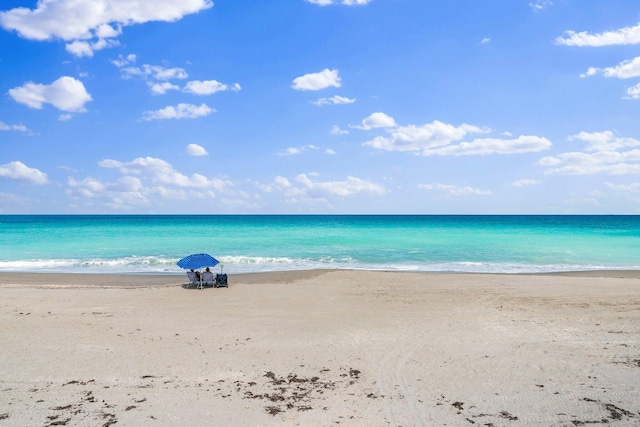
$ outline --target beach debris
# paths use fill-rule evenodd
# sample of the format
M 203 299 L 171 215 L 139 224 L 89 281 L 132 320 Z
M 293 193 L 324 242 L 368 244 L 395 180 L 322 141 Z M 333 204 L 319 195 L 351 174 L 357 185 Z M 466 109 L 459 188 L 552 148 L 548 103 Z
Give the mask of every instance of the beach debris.
M 341 368 L 340 379 L 334 380 L 327 378 L 328 369 L 322 369 L 318 375 L 304 376 L 297 373 L 289 373 L 285 375 L 278 375 L 272 371 L 266 371 L 262 376 L 268 380 L 264 384 L 259 384 L 255 381 L 250 381 L 246 383 L 239 381 L 234 382 L 237 393 L 242 393 L 243 399 L 256 399 L 270 402 L 264 408 L 267 413 L 273 416 L 291 410 L 302 412 L 314 410 L 313 402 L 323 398 L 324 392 L 333 391 L 339 388 L 347 388 L 354 384 L 361 376 L 361 371 L 351 368 Z M 267 387 L 261 393 L 253 389 Z

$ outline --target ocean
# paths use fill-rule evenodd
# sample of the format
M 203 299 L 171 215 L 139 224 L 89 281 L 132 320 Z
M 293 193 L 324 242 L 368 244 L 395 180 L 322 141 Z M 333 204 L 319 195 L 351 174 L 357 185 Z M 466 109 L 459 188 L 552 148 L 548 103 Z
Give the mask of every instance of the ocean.
M 359 269 L 405 271 L 506 273 L 528 273 L 604 269 L 640 269 L 640 216 L 470 215 L 0 215 L 0 272 L 26 272 L 178 274 L 185 273 L 175 264 L 179 259 L 192 253 L 209 253 L 219 260 L 225 274 L 302 269 Z

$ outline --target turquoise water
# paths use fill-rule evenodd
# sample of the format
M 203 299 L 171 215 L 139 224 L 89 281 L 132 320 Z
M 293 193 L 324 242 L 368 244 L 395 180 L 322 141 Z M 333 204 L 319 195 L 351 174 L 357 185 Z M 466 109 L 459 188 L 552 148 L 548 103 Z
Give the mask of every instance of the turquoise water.
M 146 215 L 114 216 L 0 215 L 0 271 L 17 271 L 92 273 L 184 273 L 175 264 L 177 260 L 191 253 L 206 252 L 220 260 L 226 273 L 231 273 L 320 268 L 372 269 L 410 271 L 495 272 L 510 273 L 600 269 L 640 269 L 640 216 L 455 216 L 313 216 L 295 215 L 273 216 L 233 216 Z

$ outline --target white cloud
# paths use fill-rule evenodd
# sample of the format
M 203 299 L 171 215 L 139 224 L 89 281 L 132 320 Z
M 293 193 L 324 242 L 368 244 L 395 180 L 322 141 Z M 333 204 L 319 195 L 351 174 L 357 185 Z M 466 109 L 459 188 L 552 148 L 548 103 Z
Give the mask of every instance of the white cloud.
M 512 183 L 512 186 L 519 187 L 534 185 L 539 183 L 541 182 L 537 180 L 523 179 L 524 180 L 519 180 Z
M 119 68 L 122 68 L 127 66 L 136 62 L 137 56 L 134 54 L 130 54 L 125 57 L 123 55 L 119 55 L 118 59 L 110 61 L 113 63 L 113 64 Z
M 580 75 L 580 77 L 588 77 L 600 73 L 607 78 L 618 78 L 623 79 L 640 77 L 640 57 L 637 57 L 631 60 L 626 60 L 613 67 L 608 67 L 600 69 L 591 67 L 585 73 Z
M 0 122 L 0 131 L 15 131 L 20 132 L 31 133 L 31 132 L 26 126 L 22 125 L 9 125 L 1 121 Z
M 180 67 L 166 68 L 161 66 L 145 64 L 142 67 L 130 66 L 121 67 L 121 71 L 125 77 L 141 77 L 145 79 L 149 78 L 158 81 L 162 81 L 178 79 L 184 79 L 188 78 L 188 74 L 184 69 Z
M 421 184 L 417 186 L 422 190 L 435 191 L 442 192 L 449 196 L 457 197 L 480 196 L 487 196 L 492 195 L 492 192 L 488 190 L 482 190 L 468 186 L 459 186 L 451 184 Z
M 148 84 L 151 90 L 152 94 L 157 95 L 162 95 L 171 90 L 180 90 L 179 86 L 173 84 L 168 82 L 164 82 L 160 83 L 150 83 Z
M 204 103 L 199 106 L 183 103 L 181 103 L 176 106 L 168 106 L 159 110 L 153 111 L 145 111 L 143 114 L 143 120 L 149 121 L 154 120 L 173 119 L 196 118 L 203 117 L 215 112 L 215 109 L 210 108 Z
M 465 124 L 456 127 L 456 126 L 436 120 L 430 123 L 420 126 L 411 125 L 399 127 L 392 129 L 390 137 L 385 137 L 379 136 L 370 141 L 364 143 L 365 146 L 369 146 L 387 151 L 421 151 L 432 148 L 445 146 L 451 144 L 452 142 L 460 140 L 470 133 L 477 133 L 488 132 L 488 130 Z M 369 125 L 363 121 L 363 129 L 369 129 L 372 127 L 382 127 Z
M 193 156 L 204 156 L 208 155 L 208 153 L 205 148 L 197 144 L 189 144 L 186 149 L 188 155 Z
M 617 195 L 621 195 L 626 198 L 633 203 L 640 203 L 640 183 L 621 184 L 605 183 L 609 188 L 618 194 Z
M 279 176 L 276 176 L 274 180 L 275 183 L 282 188 L 287 188 L 291 186 L 291 185 L 287 178 Z
M 381 112 L 376 112 L 362 120 L 362 125 L 351 126 L 354 128 L 365 130 L 370 130 L 376 128 L 389 128 L 397 126 L 395 120 L 391 117 Z
M 482 44 L 486 44 L 491 42 L 491 39 L 487 37 L 486 37 L 482 39 L 481 42 Z
M 95 51 L 97 51 L 119 45 L 117 41 L 112 40 L 108 40 L 100 38 L 97 42 L 89 42 L 82 40 L 76 40 L 71 43 L 66 44 L 65 48 L 68 52 L 77 57 L 84 57 L 82 56 L 92 57 Z
M 561 45 L 585 47 L 595 47 L 615 45 L 627 45 L 640 44 L 640 24 L 632 27 L 626 27 L 619 30 L 593 34 L 586 32 L 577 33 L 573 31 L 568 31 L 561 37 L 556 38 L 556 43 Z M 622 61 L 616 66 L 601 68 L 589 67 L 586 72 L 580 74 L 580 78 L 584 78 L 600 74 L 607 78 L 617 78 L 624 79 L 640 77 L 640 57 Z M 640 99 L 640 84 L 626 89 L 625 99 Z
M 182 0 L 178 2 L 170 0 L 39 0 L 35 9 L 20 7 L 0 12 L 0 25 L 7 30 L 14 30 L 21 36 L 27 39 L 44 41 L 54 39 L 60 39 L 71 42 L 66 46 L 69 52 L 78 56 L 91 56 L 94 51 L 117 44 L 111 40 L 121 34 L 122 27 L 154 21 L 172 22 L 180 19 L 186 15 L 199 12 L 214 6 L 211 0 Z
M 423 156 L 429 156 L 433 155 L 442 156 L 485 155 L 496 154 L 514 154 L 544 151 L 553 145 L 548 139 L 535 136 L 520 136 L 515 139 L 506 139 L 488 138 L 476 139 L 470 142 L 463 142 L 433 149 L 425 149 L 421 152 Z
M 372 115 L 362 123 L 361 129 L 369 129 L 387 124 L 389 136 L 378 136 L 371 140 L 364 143 L 363 145 L 386 151 L 414 152 L 426 156 L 452 156 L 473 155 L 506 154 L 533 152 L 544 150 L 552 145 L 548 139 L 535 136 L 521 136 L 515 139 L 485 138 L 475 139 L 469 142 L 459 142 L 469 135 L 479 133 L 489 133 L 491 129 L 465 124 L 456 126 L 436 120 L 421 126 L 414 125 L 391 127 L 391 122 L 395 126 L 395 121 L 382 120 L 384 115 L 373 119 Z
M 180 90 L 180 87 L 167 80 L 180 80 L 188 78 L 188 74 L 183 68 L 177 67 L 168 68 L 161 66 L 145 64 L 142 67 L 134 66 L 137 58 L 135 54 L 130 54 L 125 57 L 119 55 L 118 59 L 110 61 L 120 69 L 123 78 L 127 79 L 131 78 L 138 77 L 145 81 L 147 85 L 151 90 L 152 94 L 157 95 L 161 95 L 166 93 L 171 90 Z
M 349 134 L 349 131 L 340 129 L 340 127 L 336 125 L 334 125 L 331 130 L 330 133 L 334 135 Z
M 301 187 L 296 187 L 302 196 L 312 198 L 345 197 L 355 195 L 361 193 L 367 193 L 377 195 L 381 195 L 387 192 L 384 187 L 349 175 L 346 180 L 342 181 L 313 182 L 306 174 L 301 174 L 296 177 L 296 181 L 301 184 Z
M 273 181 L 273 183 L 267 184 L 263 184 L 257 183 L 258 187 L 264 191 L 264 192 L 271 193 L 275 191 L 283 191 L 287 189 L 292 188 L 292 185 L 286 177 L 276 176 Z
M 68 187 L 73 189 L 80 195 L 87 197 L 94 197 L 105 190 L 105 185 L 99 181 L 91 177 L 84 178 L 83 180 L 79 181 L 71 177 L 70 176 L 67 180 Z
M 279 153 L 277 154 L 280 156 L 284 156 L 297 155 L 301 154 L 306 151 L 311 150 L 317 150 L 320 148 L 319 147 L 312 145 L 305 145 L 307 146 L 295 147 L 290 147 L 286 149 Z
M 625 152 L 608 151 L 592 153 L 574 152 L 564 153 L 557 156 L 551 156 L 540 159 L 539 164 L 548 168 L 544 173 L 549 174 L 578 175 L 589 175 L 602 173 L 606 174 L 617 175 L 636 174 L 640 173 L 640 150 L 632 150 Z
M 319 106 L 326 105 L 349 104 L 353 103 L 357 100 L 349 98 L 336 95 L 330 98 L 321 98 L 315 101 L 312 101 L 312 103 Z
M 162 204 L 164 200 L 186 200 L 211 199 L 216 197 L 217 192 L 226 192 L 234 184 L 230 181 L 216 178 L 210 178 L 197 173 L 186 175 L 174 169 L 171 164 L 159 158 L 147 157 L 141 157 L 128 162 L 110 159 L 103 160 L 98 163 L 100 167 L 118 170 L 123 175 L 116 180 L 109 182 L 103 182 L 91 177 L 81 179 L 67 178 L 67 192 L 74 197 L 91 199 L 93 204 L 101 203 L 111 208 L 125 209 L 133 206 Z
M 301 199 L 310 199 L 325 200 L 337 197 L 347 197 L 362 194 L 382 195 L 388 193 L 384 187 L 356 177 L 348 176 L 346 180 L 340 181 L 314 181 L 309 176 L 317 176 L 315 173 L 297 175 L 292 183 L 288 178 L 280 176 L 275 177 L 273 182 L 269 184 L 259 186 L 263 191 L 271 193 L 277 191 L 281 192 L 288 198 L 290 202 L 295 202 Z
M 610 151 L 617 150 L 621 148 L 640 146 L 640 140 L 632 138 L 625 138 L 617 136 L 611 131 L 605 131 L 601 132 L 581 132 L 575 135 L 570 136 L 568 140 L 580 140 L 588 143 L 586 150 L 589 151 Z
M 582 132 L 569 138 L 571 140 L 576 139 L 589 143 L 585 152 L 568 152 L 553 156 L 544 157 L 539 160 L 538 164 L 547 168 L 544 174 L 581 175 L 606 174 L 615 175 L 640 174 L 640 149 L 633 149 L 621 152 L 620 149 L 640 146 L 640 141 L 632 138 L 622 138 L 614 136 L 611 131 L 591 133 Z
M 28 167 L 23 163 L 19 161 L 14 161 L 0 166 L 0 177 L 6 177 L 14 180 L 27 182 L 27 183 L 39 185 L 48 183 L 48 179 L 46 174 L 37 169 Z
M 624 184 L 618 184 L 606 183 L 607 186 L 612 189 L 616 191 L 633 193 L 634 192 L 640 192 L 640 183 Z
M 561 45 L 585 47 L 597 47 L 613 45 L 631 45 L 640 43 L 640 24 L 632 27 L 626 27 L 618 30 L 599 33 L 595 33 L 568 31 L 561 37 L 556 38 L 556 43 Z
M 41 109 L 44 104 L 50 104 L 60 110 L 70 112 L 86 112 L 84 105 L 92 99 L 81 81 L 68 76 L 63 76 L 58 79 L 49 85 L 39 84 L 28 82 L 21 86 L 9 90 L 8 93 L 15 101 L 36 109 Z
M 243 88 L 237 83 L 230 85 L 213 80 L 207 80 L 203 81 L 195 80 L 187 82 L 182 90 L 178 85 L 169 82 L 169 80 L 183 80 L 188 78 L 188 73 L 184 68 L 178 67 L 167 68 L 162 66 L 145 64 L 140 67 L 135 65 L 137 57 L 133 53 L 125 57 L 119 55 L 118 59 L 110 61 L 120 69 L 123 78 L 127 79 L 132 78 L 140 78 L 146 82 L 154 95 L 160 95 L 172 90 L 181 90 L 186 93 L 197 95 L 209 95 L 223 91 L 239 91 Z
M 302 150 L 298 148 L 293 147 L 289 147 L 278 154 L 280 156 L 284 156 L 297 155 L 302 153 Z
M 536 0 L 529 3 L 529 6 L 536 11 L 538 11 L 550 6 L 554 3 L 550 0 Z
M 370 4 L 371 0 L 318 0 L 306 0 L 307 2 L 321 6 L 326 6 L 336 4 L 340 4 L 348 6 L 354 6 L 365 5 Z
M 627 89 L 626 92 L 628 96 L 628 98 L 633 99 L 640 99 L 640 83 L 639 83 L 634 86 Z
M 324 89 L 330 87 L 340 87 L 341 78 L 339 77 L 339 73 L 338 69 L 330 70 L 327 68 L 322 71 L 317 73 L 311 73 L 298 77 L 293 80 L 292 87 L 296 90 L 304 90 L 302 91 L 310 90 L 314 91 Z
M 97 200 L 105 200 L 105 204 L 109 207 L 119 209 L 131 206 L 149 205 L 149 199 L 142 193 L 150 194 L 152 193 L 144 188 L 140 179 L 135 177 L 125 176 L 112 183 L 103 183 L 91 177 L 84 178 L 83 180 L 77 180 L 71 177 L 67 178 L 67 193 L 75 197 L 82 197 Z
M 190 177 L 174 170 L 171 164 L 159 158 L 147 157 L 137 158 L 130 162 L 122 162 L 115 160 L 107 159 L 103 160 L 98 163 L 100 167 L 117 169 L 122 173 L 126 175 L 133 175 L 145 177 L 154 183 L 173 186 L 190 188 L 209 189 L 222 189 L 228 184 L 219 179 L 215 179 L 211 180 L 200 174 L 194 173 Z
M 210 80 L 206 81 L 192 81 L 188 82 L 185 86 L 184 91 L 185 92 L 197 95 L 208 95 L 216 93 L 216 92 L 232 90 L 233 91 L 237 91 L 241 90 L 241 86 L 237 83 L 233 85 L 229 85 L 221 83 L 215 80 Z

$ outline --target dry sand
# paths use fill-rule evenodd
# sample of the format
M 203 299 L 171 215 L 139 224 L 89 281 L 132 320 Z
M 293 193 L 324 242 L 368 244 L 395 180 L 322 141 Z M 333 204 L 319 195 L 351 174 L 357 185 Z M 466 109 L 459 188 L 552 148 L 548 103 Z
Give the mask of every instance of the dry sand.
M 521 426 L 640 425 L 640 274 L 636 272 L 598 272 L 555 275 L 497 275 L 400 273 L 357 271 L 306 271 L 249 275 L 229 275 L 229 289 L 184 289 L 185 277 L 151 276 L 0 274 L 0 426 L 108 425 L 325 426 Z

